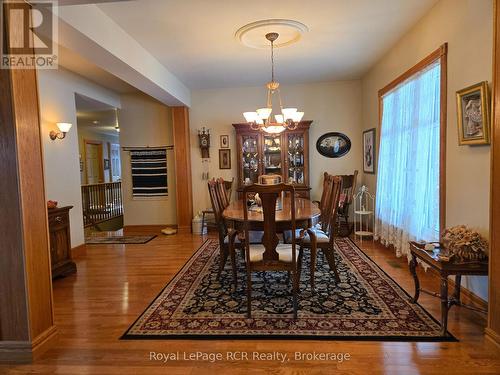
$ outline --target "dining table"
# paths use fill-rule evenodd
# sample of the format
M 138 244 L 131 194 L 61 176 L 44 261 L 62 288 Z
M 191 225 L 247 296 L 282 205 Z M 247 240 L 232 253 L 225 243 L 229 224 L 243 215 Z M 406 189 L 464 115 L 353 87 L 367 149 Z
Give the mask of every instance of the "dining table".
M 321 212 L 318 206 L 309 199 L 296 197 L 295 200 L 295 220 L 297 229 L 306 229 L 312 227 L 318 223 Z M 244 220 L 244 204 L 247 204 L 242 200 L 235 200 L 229 204 L 223 212 L 223 216 L 227 223 L 233 228 L 237 230 L 242 229 Z M 291 197 L 284 196 L 280 205 L 280 208 L 276 210 L 276 231 L 281 232 L 291 229 Z M 254 206 L 248 210 L 249 230 L 263 230 L 263 212 Z

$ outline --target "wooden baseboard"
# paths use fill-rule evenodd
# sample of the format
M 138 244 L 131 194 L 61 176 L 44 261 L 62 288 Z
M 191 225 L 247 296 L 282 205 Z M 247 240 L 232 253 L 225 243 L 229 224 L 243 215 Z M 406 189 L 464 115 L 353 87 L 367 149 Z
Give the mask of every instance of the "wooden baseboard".
M 71 249 L 71 258 L 74 259 L 81 256 L 85 256 L 87 254 L 86 250 L 86 246 L 85 244 L 81 244 Z
M 461 297 L 462 301 L 463 301 L 473 305 L 484 310 L 488 310 L 488 302 L 483 299 L 468 289 L 463 286 L 461 286 Z M 453 279 L 449 279 L 448 282 L 449 286 L 453 289 L 455 287 L 455 283 Z M 465 301 L 464 300 L 463 296 L 464 298 L 465 296 Z
M 57 339 L 57 331 L 56 326 L 52 326 L 36 337 L 32 342 L 26 341 L 0 341 L 0 362 L 15 363 L 28 363 L 38 358 L 51 347 L 54 345 Z
M 488 327 L 486 328 L 485 329 L 485 336 L 489 341 L 493 343 L 499 348 L 500 348 L 500 334 L 497 333 L 490 328 Z

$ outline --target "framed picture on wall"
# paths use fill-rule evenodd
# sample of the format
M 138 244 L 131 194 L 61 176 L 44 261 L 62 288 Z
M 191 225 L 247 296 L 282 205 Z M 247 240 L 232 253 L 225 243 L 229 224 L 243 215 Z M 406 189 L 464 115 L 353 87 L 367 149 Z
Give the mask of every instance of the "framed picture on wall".
M 227 135 L 221 135 L 220 138 L 220 147 L 223 148 L 229 148 L 229 136 Z
M 472 145 L 489 144 L 489 134 L 490 128 L 489 109 L 488 86 L 486 80 L 463 89 L 457 92 L 457 110 L 459 145 Z
M 104 170 L 109 170 L 110 168 L 110 160 L 108 159 L 104 159 Z
M 230 149 L 220 149 L 219 152 L 219 169 L 231 169 L 231 156 Z
M 376 130 L 377 129 L 373 128 L 363 132 L 363 173 L 375 174 L 375 150 L 376 134 Z
M 351 145 L 351 141 L 345 134 L 337 132 L 329 132 L 319 137 L 316 143 L 316 148 L 318 152 L 322 155 L 326 157 L 333 158 L 337 158 L 341 157 L 345 155 L 350 151 Z

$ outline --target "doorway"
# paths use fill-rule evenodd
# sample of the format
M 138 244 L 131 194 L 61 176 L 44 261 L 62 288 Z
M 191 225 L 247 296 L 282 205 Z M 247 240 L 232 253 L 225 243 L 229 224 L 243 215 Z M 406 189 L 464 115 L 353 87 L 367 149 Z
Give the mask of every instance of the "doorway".
M 86 184 L 96 184 L 104 182 L 104 169 L 103 148 L 102 141 L 84 140 L 85 164 L 85 170 Z
M 76 93 L 77 124 L 79 144 L 82 205 L 85 237 L 97 235 L 101 232 L 115 231 L 123 228 L 123 207 L 121 182 L 120 137 L 118 119 L 118 109 L 96 100 Z

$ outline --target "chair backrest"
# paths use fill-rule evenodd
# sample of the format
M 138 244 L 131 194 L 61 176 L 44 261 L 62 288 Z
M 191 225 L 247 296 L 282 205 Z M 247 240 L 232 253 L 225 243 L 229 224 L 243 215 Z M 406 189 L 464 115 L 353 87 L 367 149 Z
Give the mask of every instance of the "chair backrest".
M 352 202 L 354 194 L 356 188 L 358 171 L 356 169 L 352 175 L 341 175 L 342 179 L 342 193 L 340 194 L 344 195 L 344 199 L 343 204 L 347 208 Z
M 332 198 L 332 192 L 334 176 L 329 174 L 326 172 L 324 173 L 323 190 L 319 208 L 321 212 L 320 219 L 321 229 L 326 232 L 330 223 L 330 217 L 332 212 L 331 208 Z
M 208 189 L 213 211 L 219 235 L 223 239 L 227 233 L 227 229 L 222 215 L 224 208 L 218 191 L 219 189 L 219 182 L 213 178 L 208 181 Z
M 278 184 L 282 183 L 282 176 L 277 174 L 268 174 L 264 175 L 260 175 L 258 178 L 258 183 L 264 185 L 271 185 Z
M 265 249 L 262 262 L 266 263 L 275 263 L 279 261 L 279 255 L 276 250 L 279 240 L 276 231 L 277 227 L 276 222 L 276 204 L 278 199 L 289 199 L 291 205 L 286 205 L 282 201 L 282 209 L 286 210 L 290 209 L 292 236 L 292 262 L 296 262 L 295 235 L 296 230 L 295 211 L 295 191 L 294 186 L 282 183 L 274 185 L 264 185 L 256 184 L 243 187 L 243 192 L 244 202 L 246 202 L 249 194 L 253 194 L 258 193 L 262 202 L 263 224 L 263 232 L 262 243 Z M 249 208 L 245 203 L 244 208 L 244 224 L 245 238 L 249 238 L 249 226 L 248 214 Z M 245 242 L 246 248 L 247 264 L 250 264 L 249 240 Z M 289 192 L 288 198 L 281 198 L 284 196 L 283 192 Z
M 325 231 L 328 233 L 331 245 L 333 246 L 334 237 L 335 229 L 335 225 L 337 225 L 337 215 L 339 211 L 339 205 L 340 197 L 343 187 L 343 180 L 341 176 L 332 176 L 332 180 L 331 193 L 328 209 L 330 211 L 329 218 L 328 226 Z
M 230 201 L 228 197 L 224 179 L 220 177 L 216 180 L 217 184 L 217 190 L 216 190 L 219 200 L 219 201 L 222 206 L 222 210 L 223 210 L 229 205 Z
M 232 193 L 232 189 L 234 181 L 234 177 L 229 181 L 224 181 L 224 185 L 227 197 L 228 202 L 232 201 L 231 200 Z

